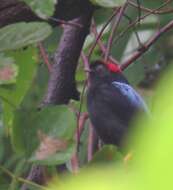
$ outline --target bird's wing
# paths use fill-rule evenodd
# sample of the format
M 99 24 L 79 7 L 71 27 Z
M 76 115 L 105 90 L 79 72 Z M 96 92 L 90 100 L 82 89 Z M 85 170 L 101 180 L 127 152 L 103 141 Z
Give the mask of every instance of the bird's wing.
M 148 113 L 149 113 L 149 112 L 148 108 L 146 104 L 142 98 L 130 85 L 123 83 L 114 81 L 113 83 L 112 81 L 112 85 L 118 89 L 124 97 L 126 97 L 130 103 L 139 109 L 141 109 Z

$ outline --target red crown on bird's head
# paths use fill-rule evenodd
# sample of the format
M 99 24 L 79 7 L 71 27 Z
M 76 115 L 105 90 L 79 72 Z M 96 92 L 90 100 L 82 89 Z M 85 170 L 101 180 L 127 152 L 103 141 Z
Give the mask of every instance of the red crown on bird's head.
M 121 71 L 121 69 L 119 65 L 111 62 L 112 61 L 107 61 L 105 64 L 109 71 L 116 73 L 120 73 Z

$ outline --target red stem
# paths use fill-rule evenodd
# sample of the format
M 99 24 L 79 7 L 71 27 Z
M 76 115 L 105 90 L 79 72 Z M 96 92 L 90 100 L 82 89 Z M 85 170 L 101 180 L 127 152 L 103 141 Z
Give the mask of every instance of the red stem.
M 107 52 L 106 48 L 100 39 L 99 38 L 98 43 L 99 47 L 105 56 L 106 50 Z M 96 39 L 98 36 L 98 34 L 96 26 L 94 21 L 93 19 L 92 27 L 92 31 L 95 36 Z M 109 56 L 109 58 L 113 63 L 118 64 L 119 64 L 118 60 L 117 60 L 111 56 Z
M 91 56 L 93 51 L 94 51 L 95 48 L 103 33 L 106 28 L 110 23 L 114 17 L 114 15 L 115 17 L 118 11 L 116 10 L 115 10 L 104 26 L 103 26 L 96 39 L 94 43 L 89 51 L 88 55 L 88 59 L 90 59 Z
M 87 79 L 89 77 L 88 72 L 90 68 L 89 63 L 88 57 L 87 57 L 83 51 L 81 53 L 81 58 L 84 65 L 84 70 L 85 70 L 87 74 Z
M 70 163 L 71 161 L 71 168 L 73 173 L 77 173 L 79 169 L 79 163 L 77 153 L 75 153 L 71 159 Z
M 111 49 L 111 48 L 113 41 L 114 36 L 118 27 L 123 16 L 125 10 L 128 4 L 127 5 L 127 1 L 123 6 L 118 9 L 118 11 L 117 15 L 113 24 L 112 30 L 109 38 L 108 41 L 107 49 L 104 60 L 106 61 L 104 62 L 107 62 Z
M 120 41 L 120 38 L 124 36 L 128 30 L 136 25 L 139 21 L 138 17 L 136 20 L 127 26 L 127 28 L 118 35 L 117 36 L 114 41 L 115 44 L 119 39 Z M 167 0 L 167 1 L 162 4 L 162 5 L 155 9 L 153 11 L 146 14 L 142 16 L 141 15 L 140 21 L 144 20 L 145 18 L 155 13 L 155 11 L 157 11 L 164 7 L 170 3 L 170 0 Z
M 148 12 L 154 14 L 165 14 L 172 13 L 173 11 L 173 9 L 171 8 L 166 9 L 162 10 L 158 11 L 160 10 L 153 10 L 140 5 L 140 9 L 145 12 Z M 132 1 L 130 0 L 129 1 L 128 3 L 130 3 L 128 4 L 136 8 L 138 8 L 138 5 Z M 165 3 L 168 3 L 172 1 L 173 0 L 169 0 Z
M 47 54 L 41 42 L 37 44 L 39 45 L 38 46 L 40 51 L 41 57 L 42 57 L 44 61 L 47 66 L 49 72 L 51 72 L 52 67 L 49 61 L 48 55 Z
M 77 130 L 75 138 L 76 140 L 77 145 L 76 146 L 76 151 L 72 157 L 71 160 L 71 166 L 73 173 L 77 173 L 79 169 L 79 164 L 78 155 L 78 151 L 80 142 L 80 138 L 82 133 L 84 129 L 85 123 L 88 118 L 88 113 L 83 113 L 82 115 L 78 116 L 77 115 L 77 119 L 79 116 Z
M 93 152 L 94 152 L 93 148 L 94 140 L 94 130 L 92 125 L 91 124 L 90 122 L 89 129 L 88 144 L 88 149 L 87 156 L 88 162 L 92 160 L 93 156 Z
M 145 43 L 142 48 L 137 50 L 128 60 L 123 63 L 122 62 L 121 69 L 123 70 L 125 69 L 141 56 L 143 54 L 159 39 L 164 33 L 172 29 L 173 29 L 173 21 L 170 21 L 170 22 L 154 34 L 148 41 L 147 43 L 146 41 L 146 45 Z

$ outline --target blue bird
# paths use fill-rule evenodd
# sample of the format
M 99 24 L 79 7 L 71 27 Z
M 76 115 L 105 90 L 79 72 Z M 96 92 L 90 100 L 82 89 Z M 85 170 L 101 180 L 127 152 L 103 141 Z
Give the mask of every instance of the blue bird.
M 98 135 L 104 143 L 109 144 L 114 144 L 118 146 L 122 145 L 125 139 L 124 139 L 128 132 L 131 121 L 135 117 L 137 113 L 142 112 L 147 113 L 148 109 L 143 99 L 128 82 L 118 65 L 111 63 L 106 63 L 98 60 L 90 65 L 90 73 L 89 77 L 90 83 L 87 94 L 87 106 L 90 119 Z

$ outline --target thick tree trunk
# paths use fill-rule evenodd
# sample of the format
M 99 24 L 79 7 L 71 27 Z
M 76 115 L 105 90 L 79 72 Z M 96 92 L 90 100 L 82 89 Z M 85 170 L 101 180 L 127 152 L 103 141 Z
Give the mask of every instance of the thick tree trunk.
M 78 27 L 67 25 L 64 27 L 64 31 L 56 53 L 55 54 L 54 59 L 54 63 L 50 77 L 48 88 L 44 101 L 44 104 L 67 104 L 71 98 L 72 99 L 78 100 L 79 98 L 79 94 L 77 91 L 75 81 L 75 73 L 78 62 L 78 60 L 83 45 L 86 37 L 89 32 L 90 24 L 93 11 L 92 7 L 88 10 L 72 20 L 70 21 L 81 25 L 83 27 Z

